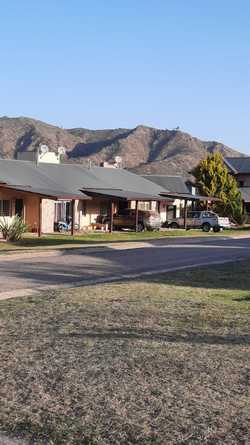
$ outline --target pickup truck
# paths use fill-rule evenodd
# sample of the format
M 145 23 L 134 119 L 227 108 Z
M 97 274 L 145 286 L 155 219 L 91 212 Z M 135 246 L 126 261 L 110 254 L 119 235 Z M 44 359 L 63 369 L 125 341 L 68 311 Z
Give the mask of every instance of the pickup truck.
M 219 232 L 221 229 L 230 228 L 230 223 L 229 218 L 225 217 L 220 217 L 215 213 L 211 211 L 196 211 L 192 212 L 187 212 L 187 229 L 201 229 L 205 232 L 209 232 L 211 229 L 215 232 Z M 179 218 L 175 218 L 171 220 L 167 220 L 167 227 L 174 228 L 184 228 L 184 217 Z

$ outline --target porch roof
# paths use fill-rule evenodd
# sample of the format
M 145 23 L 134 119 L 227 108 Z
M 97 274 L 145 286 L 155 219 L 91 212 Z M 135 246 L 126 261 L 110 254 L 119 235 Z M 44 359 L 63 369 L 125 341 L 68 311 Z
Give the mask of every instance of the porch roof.
M 165 201 L 163 200 L 169 201 L 169 198 L 165 198 L 159 195 L 152 195 L 150 194 L 137 192 L 129 190 L 115 189 L 97 189 L 99 188 L 91 189 L 86 189 L 84 188 L 83 190 L 85 194 L 95 197 L 101 197 L 109 199 L 125 200 L 130 201 Z
M 77 194 L 70 193 L 68 192 L 58 191 L 49 189 L 45 189 L 27 186 L 12 185 L 0 183 L 0 188 L 3 188 L 9 190 L 14 190 L 14 191 L 26 193 L 36 195 L 44 198 L 56 200 L 64 200 L 83 199 L 87 199 L 85 200 L 92 199 L 83 193 L 81 191 Z
M 163 196 L 176 199 L 194 201 L 211 201 L 215 202 L 217 201 L 221 201 L 219 198 L 207 196 L 199 195 L 194 195 L 190 193 L 178 193 L 166 192 L 162 192 L 161 195 L 163 195 Z

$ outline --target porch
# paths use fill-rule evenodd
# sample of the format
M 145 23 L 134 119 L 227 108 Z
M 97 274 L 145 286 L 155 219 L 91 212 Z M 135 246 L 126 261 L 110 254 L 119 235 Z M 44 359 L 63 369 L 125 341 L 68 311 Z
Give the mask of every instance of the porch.
M 81 194 L 77 195 L 66 195 L 54 191 L 36 190 L 26 187 L 9 186 L 1 183 L 0 188 L 0 218 L 3 218 L 10 222 L 17 215 L 22 218 L 25 223 L 28 227 L 29 232 L 36 233 L 40 237 L 44 233 L 53 233 L 54 231 L 55 213 L 57 201 L 68 203 L 70 203 L 70 209 L 72 222 L 71 227 L 71 233 L 73 236 L 75 225 L 75 201 L 84 195 Z

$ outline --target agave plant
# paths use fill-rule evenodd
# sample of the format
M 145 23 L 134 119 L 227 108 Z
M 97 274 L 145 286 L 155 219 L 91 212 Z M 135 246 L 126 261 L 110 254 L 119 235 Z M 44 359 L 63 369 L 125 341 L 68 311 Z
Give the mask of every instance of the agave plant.
M 2 232 L 3 237 L 5 240 L 14 242 L 19 240 L 21 239 L 23 234 L 27 231 L 27 226 L 24 222 L 20 217 L 16 215 L 12 220 L 8 219 L 4 217 L 0 218 L 0 232 Z

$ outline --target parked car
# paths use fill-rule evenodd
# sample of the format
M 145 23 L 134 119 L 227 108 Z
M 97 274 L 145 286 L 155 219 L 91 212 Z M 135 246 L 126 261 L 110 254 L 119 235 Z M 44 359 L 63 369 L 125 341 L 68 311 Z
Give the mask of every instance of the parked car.
M 192 212 L 188 212 L 187 217 L 187 228 L 197 228 L 201 229 L 205 232 L 209 232 L 212 228 L 214 232 L 218 232 L 222 229 L 231 227 L 229 218 L 225 217 L 220 217 L 215 213 L 211 211 L 196 211 Z M 176 218 L 167 221 L 167 227 L 174 228 L 184 228 L 184 218 L 182 217 L 180 218 Z
M 157 212 L 151 211 L 138 210 L 138 224 L 137 231 L 152 230 L 159 230 L 161 226 L 160 216 Z M 114 229 L 135 229 L 135 220 L 136 216 L 135 213 L 135 209 L 123 209 L 118 213 L 114 214 L 113 219 L 113 225 Z

